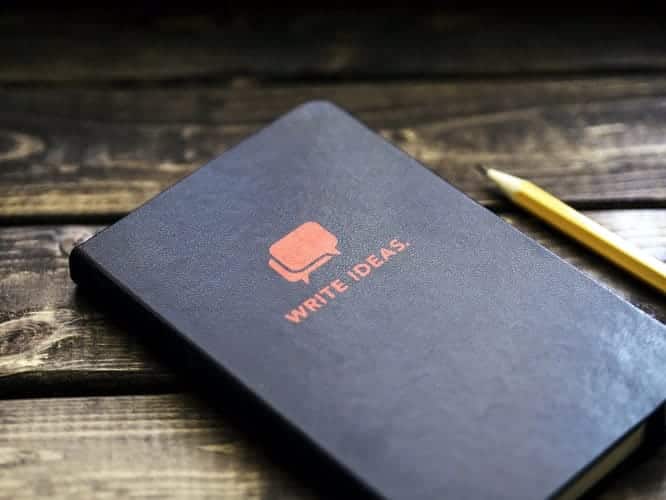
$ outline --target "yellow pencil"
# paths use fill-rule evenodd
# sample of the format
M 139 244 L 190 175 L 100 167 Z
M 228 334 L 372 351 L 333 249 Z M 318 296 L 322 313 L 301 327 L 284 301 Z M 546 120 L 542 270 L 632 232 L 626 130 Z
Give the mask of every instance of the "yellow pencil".
M 614 263 L 663 293 L 666 293 L 666 264 L 657 259 L 645 254 L 622 238 L 572 208 L 536 185 L 526 180 L 491 168 L 486 169 L 482 167 L 485 173 L 510 200 Z

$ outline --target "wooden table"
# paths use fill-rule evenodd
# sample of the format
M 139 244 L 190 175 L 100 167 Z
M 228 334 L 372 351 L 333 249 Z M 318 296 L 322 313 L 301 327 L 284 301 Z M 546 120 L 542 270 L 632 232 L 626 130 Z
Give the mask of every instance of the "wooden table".
M 660 259 L 666 259 L 666 76 L 666 41 L 659 23 L 610 21 L 590 27 L 589 20 L 568 20 L 564 28 L 546 20 L 490 20 L 473 16 L 438 13 L 420 17 L 312 13 L 286 19 L 222 12 L 207 16 L 105 16 L 105 24 L 95 22 L 89 12 L 54 21 L 52 12 L 30 17 L 31 39 L 26 38 L 25 15 L 8 15 L 0 23 L 0 399 L 0 498 L 313 498 L 322 494 L 240 432 L 223 411 L 214 409 L 138 341 L 141 332 L 118 327 L 76 292 L 68 277 L 67 256 L 74 242 L 95 232 L 293 106 L 308 99 L 323 98 L 337 102 L 439 174 L 583 271 L 663 322 L 666 318 L 664 298 L 500 200 L 472 168 L 478 161 L 532 179 Z M 598 493 L 604 499 L 654 499 L 666 497 L 666 445 L 646 461 L 613 476 Z

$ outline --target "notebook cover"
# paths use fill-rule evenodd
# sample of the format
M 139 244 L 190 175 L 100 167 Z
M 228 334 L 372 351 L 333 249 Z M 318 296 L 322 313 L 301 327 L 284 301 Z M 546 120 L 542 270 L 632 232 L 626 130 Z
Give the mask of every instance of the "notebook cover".
M 324 102 L 310 102 L 296 109 L 216 159 L 75 249 L 70 260 L 73 280 L 90 284 L 93 273 L 104 277 L 213 360 L 219 368 L 371 490 L 383 497 L 414 500 L 438 498 L 519 500 L 551 497 L 662 403 L 666 392 L 666 331 L 661 324 L 603 288 L 396 149 L 339 108 Z

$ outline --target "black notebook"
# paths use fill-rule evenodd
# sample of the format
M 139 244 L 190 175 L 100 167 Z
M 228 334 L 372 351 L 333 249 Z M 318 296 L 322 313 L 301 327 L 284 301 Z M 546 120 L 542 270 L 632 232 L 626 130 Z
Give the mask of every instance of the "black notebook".
M 650 418 L 659 415 L 666 392 L 666 332 L 663 325 L 603 288 L 420 165 L 334 105 L 313 101 L 293 110 L 78 247 L 70 254 L 71 277 L 92 295 L 117 290 L 165 325 L 164 335 L 181 337 L 263 405 L 277 421 L 287 424 L 369 490 L 382 497 L 398 499 L 508 499 L 574 498 L 648 439 Z

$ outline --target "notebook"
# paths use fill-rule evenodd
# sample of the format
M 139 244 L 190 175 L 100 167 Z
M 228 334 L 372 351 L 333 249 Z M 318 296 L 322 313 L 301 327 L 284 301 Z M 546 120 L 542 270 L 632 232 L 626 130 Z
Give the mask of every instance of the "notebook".
M 506 499 L 575 498 L 648 440 L 666 395 L 666 334 L 664 326 L 590 279 L 419 164 L 333 104 L 317 101 L 302 105 L 223 154 L 78 247 L 70 254 L 71 275 L 85 293 L 102 297 L 112 288 L 164 325 L 164 336 L 178 336 L 269 411 L 266 424 L 285 423 L 375 496 L 396 499 Z

